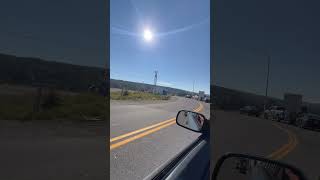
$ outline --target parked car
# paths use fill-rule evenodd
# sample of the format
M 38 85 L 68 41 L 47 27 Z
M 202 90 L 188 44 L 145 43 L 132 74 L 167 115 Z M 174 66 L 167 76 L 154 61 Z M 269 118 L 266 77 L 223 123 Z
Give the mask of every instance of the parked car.
M 240 113 L 242 114 L 253 115 L 257 117 L 260 115 L 260 111 L 259 108 L 258 108 L 255 106 L 245 106 L 242 108 L 240 108 Z
M 191 95 L 187 95 L 184 97 L 188 98 L 191 98 Z
M 302 113 L 304 114 L 300 114 L 297 119 L 296 124 L 298 127 L 307 129 L 316 130 L 320 130 L 320 116 L 315 114 L 307 113 Z
M 271 106 L 270 108 L 264 111 L 264 118 L 267 119 L 271 120 L 280 121 L 285 119 L 285 108 L 281 106 Z

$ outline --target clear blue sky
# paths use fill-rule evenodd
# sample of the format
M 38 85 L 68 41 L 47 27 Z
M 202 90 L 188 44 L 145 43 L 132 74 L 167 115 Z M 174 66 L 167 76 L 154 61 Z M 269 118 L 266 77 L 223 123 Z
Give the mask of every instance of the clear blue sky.
M 81 65 L 100 67 L 104 67 L 107 62 L 106 39 L 107 18 L 106 5 L 106 1 L 102 0 L 56 0 L 52 1 L 34 0 L 23 1 L 13 0 L 1 0 L 0 11 L 0 20 L 1 24 L 0 33 L 0 53 L 10 54 L 18 56 L 37 57 L 50 61 L 57 61 Z
M 234 89 L 242 90 L 264 95 L 265 91 L 267 64 L 267 55 L 268 53 L 271 57 L 269 91 L 270 96 L 282 98 L 285 92 L 299 93 L 303 95 L 303 100 L 307 101 L 320 103 L 320 73 L 319 69 L 320 65 L 320 23 L 319 25 L 320 13 L 319 8 L 320 2 L 315 0 L 304 2 L 296 0 L 266 1 L 238 0 L 220 0 L 215 3 L 214 36 L 215 41 L 212 48 L 215 48 L 215 56 L 212 68 L 213 76 L 211 79 L 214 84 Z
M 193 81 L 195 81 L 195 91 L 203 90 L 208 94 L 210 89 L 210 15 L 209 0 L 197 1 L 189 0 L 110 0 L 111 17 L 110 21 L 111 25 L 110 36 L 110 70 L 111 78 L 139 82 L 143 82 L 153 84 L 153 74 L 156 69 L 158 72 L 158 84 L 160 85 L 192 91 L 193 87 Z M 152 41 L 146 42 L 141 35 L 147 26 L 154 35 Z

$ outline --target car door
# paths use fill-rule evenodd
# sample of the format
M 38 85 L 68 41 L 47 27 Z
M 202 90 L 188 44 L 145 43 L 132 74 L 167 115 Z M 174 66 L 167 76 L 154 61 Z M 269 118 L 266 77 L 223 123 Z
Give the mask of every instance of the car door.
M 201 135 L 196 141 L 189 146 L 182 152 L 173 158 L 172 160 L 168 161 L 154 171 L 148 176 L 143 180 L 196 180 L 194 179 L 201 180 L 208 180 L 210 175 L 210 145 L 209 136 Z

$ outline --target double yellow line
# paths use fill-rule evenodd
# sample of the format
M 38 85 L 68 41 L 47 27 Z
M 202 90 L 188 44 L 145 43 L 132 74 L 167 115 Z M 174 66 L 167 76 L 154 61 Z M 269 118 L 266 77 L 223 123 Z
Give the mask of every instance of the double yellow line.
M 166 120 L 156 124 L 139 129 L 122 135 L 115 137 L 110 139 L 110 150 L 112 150 L 119 147 L 129 143 L 133 141 L 141 138 L 158 131 L 162 129 L 171 125 L 175 124 L 175 118 L 171 118 L 171 119 Z M 197 108 L 192 111 L 199 112 L 203 109 L 203 106 L 200 102 L 198 108 Z
M 278 160 L 284 157 L 295 148 L 298 144 L 299 143 L 297 138 L 295 134 L 288 130 L 284 128 L 279 125 L 275 124 L 272 124 L 275 126 L 280 129 L 284 131 L 288 134 L 289 139 L 288 143 L 287 143 L 280 147 L 280 148 L 269 155 L 266 157 L 276 160 Z
M 139 139 L 148 135 L 156 132 L 171 125 L 175 124 L 175 118 L 171 118 L 171 119 L 166 120 L 159 123 L 148 126 L 128 133 L 115 137 L 110 139 L 110 150 L 120 147 L 133 141 Z M 274 126 L 287 133 L 288 137 L 288 143 L 285 144 L 272 153 L 267 156 L 267 158 L 278 160 L 284 157 L 295 148 L 298 144 L 299 143 L 297 138 L 295 134 L 277 124 L 273 124 Z M 199 106 L 195 109 L 192 111 L 199 112 L 203 110 L 203 106 L 200 102 Z

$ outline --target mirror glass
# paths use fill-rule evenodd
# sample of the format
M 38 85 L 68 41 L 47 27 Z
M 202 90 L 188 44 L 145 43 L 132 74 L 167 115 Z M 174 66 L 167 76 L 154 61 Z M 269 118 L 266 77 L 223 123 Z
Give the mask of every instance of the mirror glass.
M 277 163 L 273 163 L 269 161 L 258 160 L 254 158 L 240 157 L 230 157 L 225 159 L 220 168 L 217 175 L 216 180 L 247 180 L 251 179 L 264 180 L 303 180 L 299 176 L 294 170 L 287 166 L 281 165 Z
M 200 132 L 204 123 L 205 119 L 204 115 L 195 112 L 184 110 L 181 111 L 179 111 L 179 112 L 176 119 L 177 124 L 188 129 L 198 132 Z

